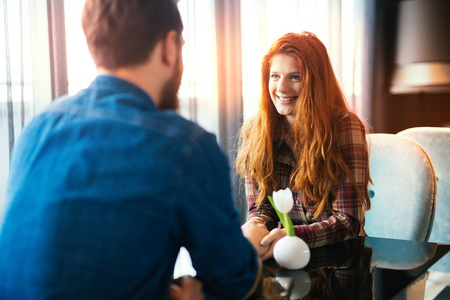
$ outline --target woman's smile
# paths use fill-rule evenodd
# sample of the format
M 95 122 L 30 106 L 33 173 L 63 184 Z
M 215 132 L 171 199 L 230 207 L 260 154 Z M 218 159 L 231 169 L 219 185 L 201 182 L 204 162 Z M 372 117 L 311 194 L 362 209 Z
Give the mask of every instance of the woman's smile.
M 298 97 L 299 96 L 294 96 L 288 97 L 290 96 L 284 96 L 276 95 L 276 96 L 281 103 L 283 104 L 287 104 L 297 99 Z
M 268 87 L 271 99 L 278 113 L 282 115 L 286 116 L 288 123 L 293 122 L 294 118 L 293 114 L 295 106 L 301 90 L 301 79 L 298 65 L 294 58 L 285 54 L 279 54 L 272 57 Z

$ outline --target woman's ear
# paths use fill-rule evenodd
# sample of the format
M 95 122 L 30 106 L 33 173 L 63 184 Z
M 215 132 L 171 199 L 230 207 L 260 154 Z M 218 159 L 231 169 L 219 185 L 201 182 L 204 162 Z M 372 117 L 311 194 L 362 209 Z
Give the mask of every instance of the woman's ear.
M 178 34 L 176 31 L 172 30 L 168 32 L 168 33 L 163 40 L 162 49 L 162 59 L 164 63 L 165 64 L 170 67 L 171 67 L 176 63 L 177 59 L 179 45 L 178 38 Z

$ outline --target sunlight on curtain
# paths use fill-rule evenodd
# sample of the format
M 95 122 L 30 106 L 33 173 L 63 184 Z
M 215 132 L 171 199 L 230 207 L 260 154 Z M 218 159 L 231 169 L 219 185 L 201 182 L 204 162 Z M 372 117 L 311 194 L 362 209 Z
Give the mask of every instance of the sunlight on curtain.
M 187 118 L 198 123 L 207 130 L 214 133 L 218 133 L 218 109 L 216 48 L 215 25 L 214 11 L 215 12 L 214 0 L 179 0 L 178 5 L 184 26 L 183 36 L 186 42 L 183 48 L 183 53 L 184 71 L 181 86 L 179 91 L 180 105 L 180 114 Z
M 15 141 L 26 123 L 32 118 L 33 112 L 33 91 L 31 73 L 31 57 L 29 13 L 28 1 L 8 0 L 3 0 L 0 10 L 0 66 L 2 66 L 0 74 L 0 189 L 0 207 L 2 207 L 4 197 L 6 189 L 6 185 L 9 167 L 10 153 Z
M 348 102 L 352 106 L 357 102 L 361 91 L 361 56 L 363 37 L 363 0 L 318 0 L 314 1 L 304 0 L 286 0 L 282 1 L 272 0 L 243 0 L 241 5 L 242 17 L 243 92 L 244 100 L 244 120 L 253 115 L 257 112 L 260 89 L 260 68 L 262 58 L 273 42 L 284 34 L 290 32 L 310 31 L 317 35 L 327 48 L 334 69 Z
M 88 50 L 85 37 L 81 25 L 81 19 L 82 11 L 85 0 L 65 0 L 64 5 L 65 16 L 67 63 L 68 83 L 69 83 L 68 90 L 69 95 L 75 94 L 82 89 L 88 87 L 97 74 L 97 70 Z

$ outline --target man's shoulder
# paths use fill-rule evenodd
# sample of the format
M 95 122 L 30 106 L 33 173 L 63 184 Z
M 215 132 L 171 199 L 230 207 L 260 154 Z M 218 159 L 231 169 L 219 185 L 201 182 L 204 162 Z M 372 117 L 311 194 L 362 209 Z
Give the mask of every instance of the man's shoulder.
M 201 126 L 175 113 L 164 112 L 162 118 L 162 124 L 164 124 L 164 129 L 157 133 L 159 135 L 170 140 L 170 144 L 178 148 L 174 151 L 186 159 L 192 160 L 194 155 L 196 161 L 211 160 L 218 160 L 226 162 L 225 157 L 220 149 L 217 140 L 216 135 L 207 131 Z
M 166 135 L 179 139 L 196 139 L 202 137 L 214 136 L 196 123 L 186 119 L 182 116 L 174 111 L 170 110 L 160 110 L 156 108 L 149 109 L 137 106 L 133 103 L 127 101 L 135 95 L 124 95 L 125 99 L 118 98 L 105 101 L 103 99 L 90 99 L 90 90 L 85 90 L 73 96 L 64 96 L 55 100 L 42 112 L 34 118 L 35 123 L 41 122 L 52 121 L 53 119 L 68 118 L 70 122 L 76 119 L 80 125 L 90 126 L 90 122 L 95 121 L 96 126 L 102 126 L 102 124 L 121 126 L 127 127 L 128 126 L 139 128 L 144 131 L 157 132 L 162 135 Z M 103 100 L 104 104 L 95 103 Z
M 46 136 L 55 136 L 63 133 L 65 140 L 71 139 L 76 142 L 84 141 L 105 143 L 109 138 L 120 147 L 132 147 L 137 144 L 128 141 L 142 141 L 141 147 L 152 147 L 156 144 L 163 145 L 170 145 L 174 153 L 182 151 L 188 153 L 192 153 L 201 149 L 215 153 L 219 149 L 215 135 L 207 131 L 195 122 L 188 120 L 173 110 L 159 110 L 153 104 L 143 101 L 151 99 L 143 99 L 133 93 L 116 94 L 101 98 L 95 98 L 94 93 L 87 89 L 75 95 L 62 97 L 55 100 L 41 113 L 32 120 L 23 133 L 29 140 L 42 139 Z M 105 136 L 101 141 L 92 140 L 91 136 Z M 79 135 L 81 131 L 83 135 Z
M 188 141 L 192 141 L 202 139 L 208 139 L 215 138 L 214 134 L 207 131 L 202 127 L 196 123 L 186 119 L 180 115 L 172 111 L 163 111 L 160 115 L 160 120 L 161 124 L 164 124 L 164 128 L 160 128 L 161 132 L 174 138 L 180 139 Z

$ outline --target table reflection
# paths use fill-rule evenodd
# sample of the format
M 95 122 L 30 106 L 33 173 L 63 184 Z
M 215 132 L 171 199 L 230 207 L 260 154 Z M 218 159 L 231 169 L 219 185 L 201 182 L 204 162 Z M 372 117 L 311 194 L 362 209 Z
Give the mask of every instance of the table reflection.
M 309 264 L 302 270 L 289 270 L 283 269 L 272 259 L 264 262 L 264 276 L 253 299 L 372 299 L 372 272 L 371 265 L 372 249 L 364 245 L 364 238 L 358 238 L 334 245 L 311 249 L 311 258 Z
M 367 237 L 359 237 L 354 239 L 333 245 L 311 249 L 311 258 L 309 263 L 303 270 L 289 270 L 283 269 L 272 259 L 264 262 L 263 278 L 260 283 L 257 291 L 251 299 L 391 299 L 407 291 L 414 283 L 416 290 L 418 281 L 425 288 L 426 271 L 450 250 L 450 245 L 424 242 Z

